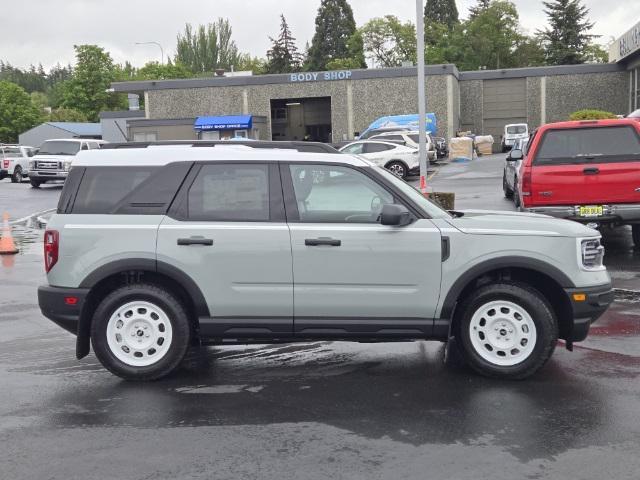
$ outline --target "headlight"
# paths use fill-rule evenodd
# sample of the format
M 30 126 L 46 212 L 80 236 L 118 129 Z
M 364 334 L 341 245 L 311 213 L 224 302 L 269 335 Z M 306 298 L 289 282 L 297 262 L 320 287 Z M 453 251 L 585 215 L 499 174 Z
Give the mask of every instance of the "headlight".
M 36 162 L 34 161 L 30 161 L 29 164 L 29 169 L 30 169 L 34 170 L 36 167 Z
M 603 261 L 605 251 L 604 246 L 601 245 L 601 241 L 599 238 L 591 239 L 578 239 L 579 257 L 580 266 L 586 270 L 604 270 Z
M 68 161 L 65 161 L 63 167 L 64 167 L 64 171 L 68 172 L 70 170 L 72 162 Z

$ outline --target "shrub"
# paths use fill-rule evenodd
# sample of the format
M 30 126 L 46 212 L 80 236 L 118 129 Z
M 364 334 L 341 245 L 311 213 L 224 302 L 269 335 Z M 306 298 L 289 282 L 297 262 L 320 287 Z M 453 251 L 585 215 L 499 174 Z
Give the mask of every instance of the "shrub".
M 572 113 L 569 118 L 574 121 L 585 120 L 613 119 L 617 118 L 615 114 L 606 111 L 593 109 L 583 109 Z

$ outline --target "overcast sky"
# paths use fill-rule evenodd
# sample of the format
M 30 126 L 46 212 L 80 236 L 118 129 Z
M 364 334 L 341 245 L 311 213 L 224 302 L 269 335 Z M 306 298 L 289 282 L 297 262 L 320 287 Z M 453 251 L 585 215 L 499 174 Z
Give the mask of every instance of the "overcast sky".
M 1 0 L 0 5 L 1 24 L 0 31 L 0 59 L 21 67 L 41 63 L 47 68 L 57 63 L 73 62 L 73 44 L 97 44 L 108 50 L 116 62 L 130 61 L 139 67 L 147 61 L 160 59 L 160 50 L 155 46 L 136 46 L 135 42 L 156 41 L 162 44 L 167 54 L 173 55 L 176 35 L 187 22 L 195 24 L 209 22 L 220 16 L 229 18 L 233 28 L 233 36 L 241 50 L 263 57 L 269 47 L 268 36 L 277 36 L 280 12 L 285 15 L 301 49 L 313 37 L 314 19 L 321 0 L 64 0 Z M 640 20 L 640 0 L 583 0 L 591 12 L 591 19 L 596 23 L 593 33 L 602 35 L 601 41 L 606 43 L 612 37 L 617 37 Z M 394 14 L 404 20 L 415 19 L 415 0 L 350 0 L 358 27 L 372 17 Z M 519 9 L 522 28 L 530 34 L 545 24 L 542 0 L 514 0 Z M 476 0 L 456 0 L 461 17 L 466 17 L 469 5 L 475 4 Z

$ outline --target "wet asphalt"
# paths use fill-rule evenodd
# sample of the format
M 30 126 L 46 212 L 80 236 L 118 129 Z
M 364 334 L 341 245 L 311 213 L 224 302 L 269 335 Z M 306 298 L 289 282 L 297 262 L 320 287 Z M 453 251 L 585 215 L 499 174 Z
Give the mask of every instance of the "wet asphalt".
M 2 257 L 0 277 L 0 479 L 341 479 L 520 479 L 636 479 L 640 477 L 640 306 L 635 290 L 640 292 L 640 257 L 632 248 L 626 231 L 606 233 L 607 257 L 619 293 L 613 306 L 593 328 L 589 339 L 568 353 L 560 343 L 549 363 L 535 376 L 519 383 L 483 379 L 459 364 L 445 364 L 442 345 L 435 342 L 376 344 L 322 342 L 288 345 L 195 348 L 176 374 L 159 382 L 140 384 L 123 382 L 103 369 L 92 354 L 79 362 L 74 358 L 74 337 L 39 315 L 35 288 L 43 281 L 41 231 L 19 226 L 15 230 L 22 252 L 14 257 Z M 457 192 L 458 208 L 510 208 L 500 191 L 500 157 L 487 157 L 472 164 L 444 166 L 431 180 L 434 190 Z M 0 197 L 14 217 L 55 206 L 60 189 L 49 188 L 33 194 L 28 184 L 17 186 L 0 181 Z

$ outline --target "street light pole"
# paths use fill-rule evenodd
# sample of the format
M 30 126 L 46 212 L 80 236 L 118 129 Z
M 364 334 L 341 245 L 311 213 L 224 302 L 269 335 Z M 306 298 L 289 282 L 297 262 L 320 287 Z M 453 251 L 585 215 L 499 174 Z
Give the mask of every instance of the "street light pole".
M 420 189 L 423 194 L 427 195 L 427 188 L 426 181 L 428 173 L 428 157 L 426 147 L 426 103 L 425 80 L 425 57 L 424 26 L 424 7 L 423 0 L 416 0 L 417 50 L 418 96 L 419 130 L 419 155 L 420 177 Z
M 164 51 L 162 45 L 158 42 L 152 41 L 148 41 L 150 42 L 136 42 L 135 45 L 155 45 L 159 47 L 161 52 L 161 65 L 164 65 Z

